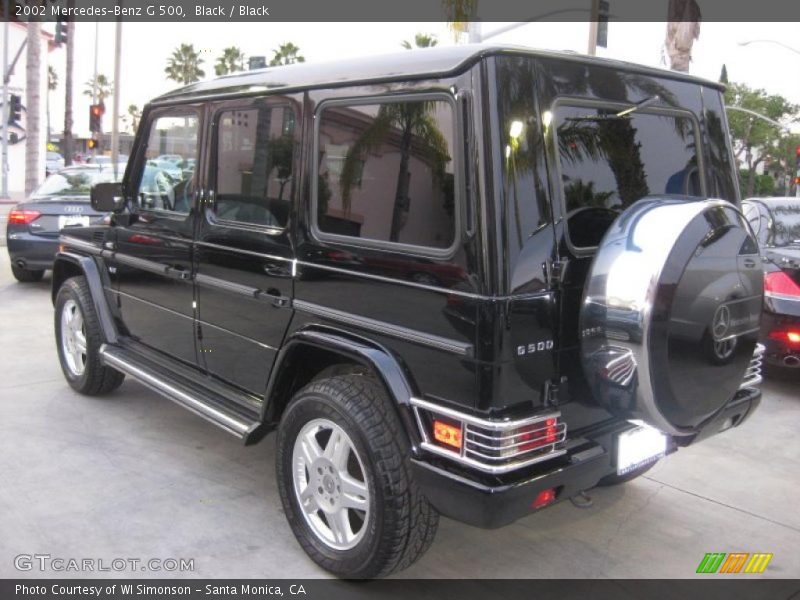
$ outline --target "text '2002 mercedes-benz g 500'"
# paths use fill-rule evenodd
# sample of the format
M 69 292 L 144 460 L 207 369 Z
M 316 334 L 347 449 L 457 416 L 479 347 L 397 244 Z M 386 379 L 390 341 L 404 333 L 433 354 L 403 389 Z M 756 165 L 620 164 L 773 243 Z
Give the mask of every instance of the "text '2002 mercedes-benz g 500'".
M 129 375 L 250 444 L 277 428 L 276 470 L 284 512 L 300 544 L 316 563 L 342 577 L 378 577 L 408 566 L 431 545 L 440 514 L 481 527 L 496 528 L 595 486 L 622 482 L 639 475 L 665 454 L 742 423 L 760 401 L 760 349 L 757 345 L 763 281 L 757 245 L 738 208 L 738 191 L 720 86 L 681 74 L 599 59 L 513 48 L 460 46 L 329 64 L 285 66 L 227 76 L 168 93 L 147 105 L 123 182 L 93 188 L 94 208 L 113 212 L 112 225 L 65 230 L 54 270 L 55 329 L 61 366 L 72 388 L 87 394 L 108 393 Z

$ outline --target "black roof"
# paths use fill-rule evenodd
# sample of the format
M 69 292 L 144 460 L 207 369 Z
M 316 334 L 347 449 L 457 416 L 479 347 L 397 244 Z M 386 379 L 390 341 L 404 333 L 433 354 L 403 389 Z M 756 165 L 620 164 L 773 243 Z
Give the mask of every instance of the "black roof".
M 191 84 L 167 93 L 155 99 L 156 103 L 222 94 L 237 94 L 260 91 L 328 87 L 393 80 L 435 78 L 460 72 L 487 55 L 502 54 L 523 54 L 531 56 L 556 58 L 605 66 L 628 71 L 693 82 L 699 84 L 724 89 L 721 84 L 686 74 L 622 61 L 587 56 L 569 52 L 556 52 L 511 45 L 495 45 L 467 44 L 401 51 L 396 53 L 312 63 L 303 63 L 241 72 L 206 81 Z

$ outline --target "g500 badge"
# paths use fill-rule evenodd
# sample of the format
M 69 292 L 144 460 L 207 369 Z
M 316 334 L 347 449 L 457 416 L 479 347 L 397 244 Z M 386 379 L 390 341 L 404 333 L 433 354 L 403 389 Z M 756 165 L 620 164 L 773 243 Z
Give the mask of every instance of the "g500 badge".
M 552 340 L 545 340 L 525 345 L 521 345 L 517 347 L 517 355 L 520 356 L 538 353 L 539 352 L 553 350 L 554 344 Z

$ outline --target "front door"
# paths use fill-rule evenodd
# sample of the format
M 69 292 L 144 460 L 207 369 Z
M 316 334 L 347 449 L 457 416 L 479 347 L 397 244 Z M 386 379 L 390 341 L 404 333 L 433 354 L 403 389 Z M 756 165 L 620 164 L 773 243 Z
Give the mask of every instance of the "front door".
M 195 366 L 194 299 L 192 252 L 196 210 L 195 199 L 198 183 L 195 176 L 201 118 L 200 110 L 192 106 L 156 110 L 149 115 L 145 145 L 132 160 L 136 162 L 128 186 L 133 206 L 128 224 L 117 226 L 117 242 L 113 262 L 118 274 L 118 289 L 120 309 L 128 335 L 146 345 Z
M 263 396 L 270 371 L 292 315 L 294 256 L 289 230 L 293 205 L 297 140 L 294 124 L 300 122 L 295 104 L 286 97 L 231 101 L 217 104 L 212 108 L 210 130 L 209 192 L 200 220 L 195 248 L 196 282 L 201 362 L 210 374 L 257 396 Z

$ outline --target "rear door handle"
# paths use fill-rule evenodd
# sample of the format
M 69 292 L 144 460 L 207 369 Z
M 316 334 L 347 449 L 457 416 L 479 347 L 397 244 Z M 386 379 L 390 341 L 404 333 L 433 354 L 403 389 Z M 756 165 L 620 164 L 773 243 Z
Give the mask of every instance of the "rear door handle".
M 165 272 L 167 275 L 181 280 L 186 280 L 190 279 L 191 275 L 190 271 L 179 265 L 170 265 L 166 267 Z
M 270 301 L 274 307 L 283 308 L 289 306 L 290 302 L 290 298 L 282 295 L 280 291 L 276 288 L 269 288 L 266 290 L 258 290 L 255 297 Z

